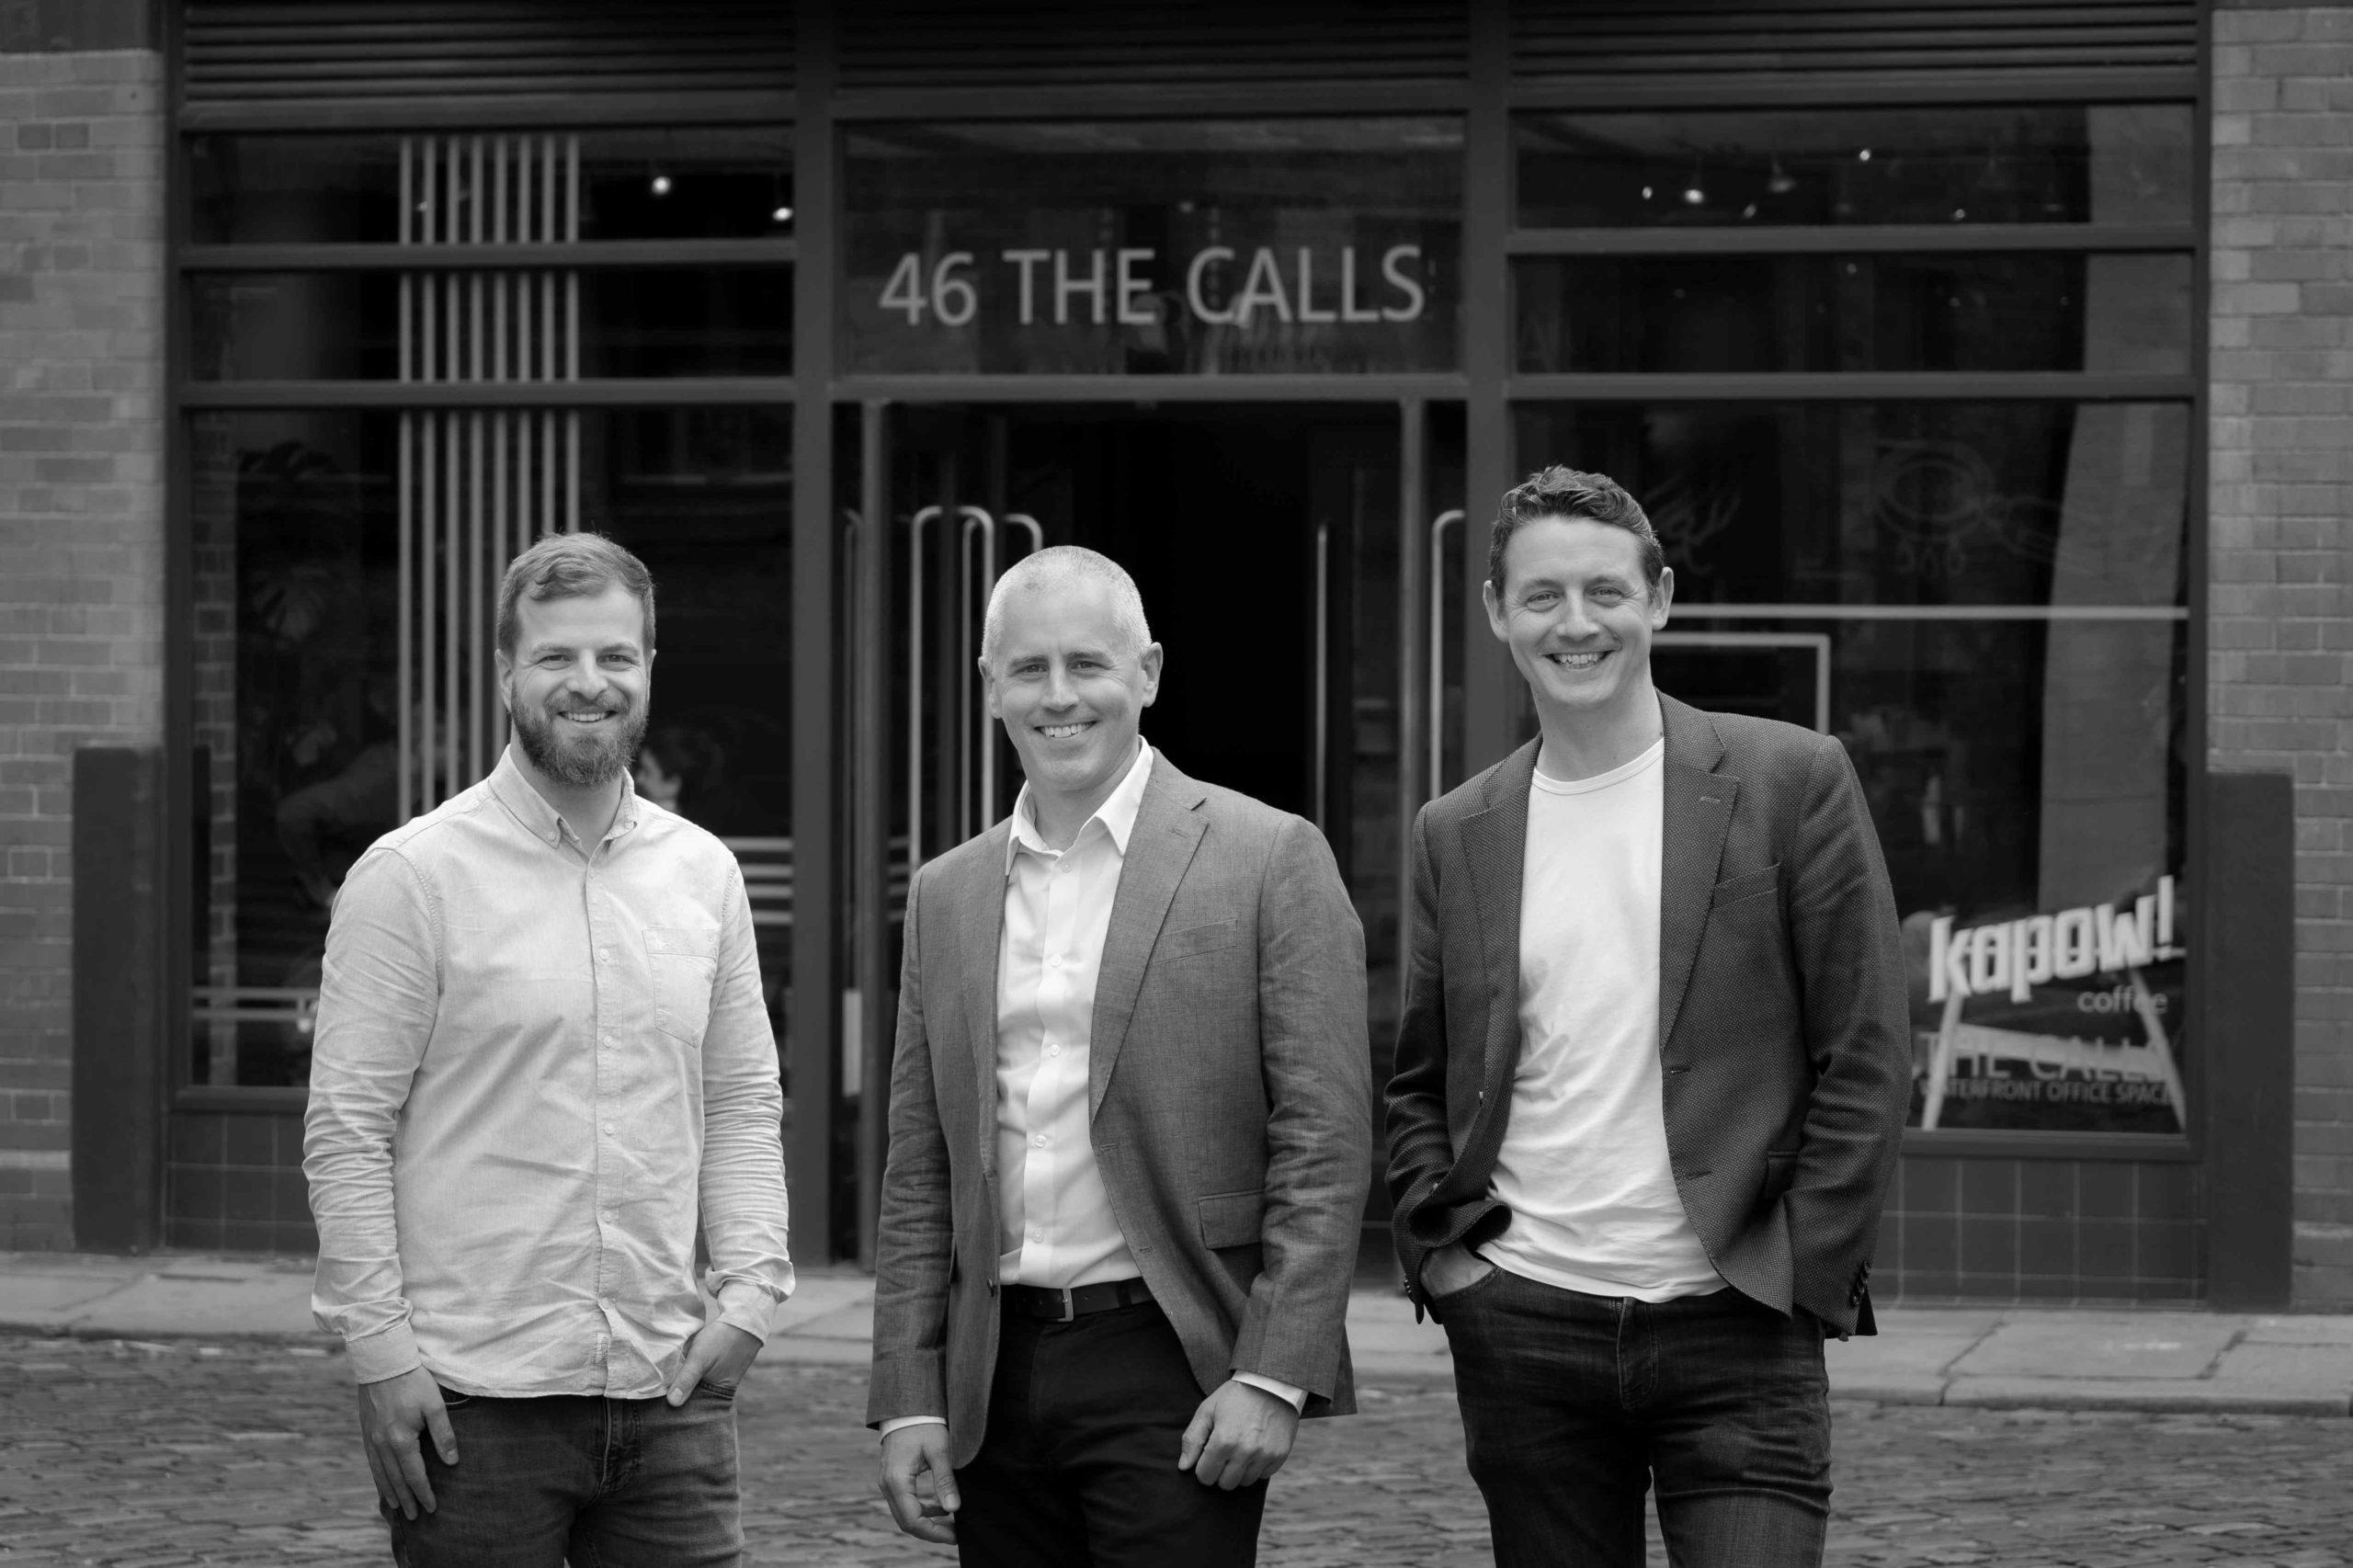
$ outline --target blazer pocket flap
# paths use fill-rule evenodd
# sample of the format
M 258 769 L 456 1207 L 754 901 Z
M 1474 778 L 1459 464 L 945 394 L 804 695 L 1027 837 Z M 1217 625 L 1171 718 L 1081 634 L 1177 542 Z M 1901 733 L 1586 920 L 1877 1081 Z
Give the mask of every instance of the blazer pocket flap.
M 720 933 L 716 928 L 701 929 L 688 927 L 659 926 L 645 928 L 644 940 L 648 954 L 655 956 L 680 957 L 716 960 Z
M 1233 946 L 1240 940 L 1239 921 L 1233 917 L 1187 927 L 1168 933 L 1158 945 L 1158 956 L 1171 959 L 1208 952 Z
M 1199 1199 L 1199 1223 L 1204 1244 L 1211 1249 L 1255 1244 L 1262 1240 L 1264 1189 L 1206 1196 Z
M 1777 863 L 1733 877 L 1716 884 L 1711 894 L 1711 905 L 1719 908 L 1743 899 L 1774 892 L 1779 884 L 1779 867 Z

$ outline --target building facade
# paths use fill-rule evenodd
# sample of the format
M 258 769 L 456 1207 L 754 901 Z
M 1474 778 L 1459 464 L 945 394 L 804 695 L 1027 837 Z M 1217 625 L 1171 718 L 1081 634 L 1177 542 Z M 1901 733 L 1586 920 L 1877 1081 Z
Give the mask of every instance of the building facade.
M 2329 1305 L 2353 1301 L 2353 605 L 2347 601 L 2353 6 L 1641 5 L 1605 0 L 1187 6 L 355 0 L 17 6 L 0 15 L 0 483 L 8 562 L 1 717 L 0 1239 L 17 1246 L 308 1247 L 298 1138 L 326 905 L 372 836 L 482 776 L 502 743 L 488 614 L 500 563 L 541 531 L 597 528 L 642 553 L 662 586 L 660 680 L 639 785 L 726 838 L 746 869 L 784 1066 L 800 1254 L 868 1253 L 907 869 L 1003 813 L 1019 778 L 981 709 L 971 658 L 989 581 L 1029 549 L 1090 543 L 1135 570 L 1171 665 L 1146 733 L 1191 770 L 1313 817 L 1330 837 L 1367 927 L 1376 1078 L 1384 1074 L 1409 925 L 1404 866 L 1413 810 L 1516 744 L 1533 724 L 1477 602 L 1493 503 L 1518 474 L 1555 460 L 1612 472 L 1646 502 L 1678 575 L 1658 677 L 1679 697 L 1836 733 L 1870 796 L 1914 957 L 1915 1109 L 1874 1273 L 1899 1298 Z

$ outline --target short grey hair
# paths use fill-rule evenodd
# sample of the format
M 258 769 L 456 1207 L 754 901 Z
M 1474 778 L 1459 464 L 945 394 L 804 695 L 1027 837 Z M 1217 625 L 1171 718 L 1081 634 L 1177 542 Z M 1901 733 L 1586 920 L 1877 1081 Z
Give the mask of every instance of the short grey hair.
M 1108 588 L 1112 600 L 1114 627 L 1125 646 L 1120 652 L 1140 653 L 1153 642 L 1140 592 L 1129 573 L 1111 559 L 1092 550 L 1077 546 L 1054 546 L 1034 552 L 1014 564 L 997 579 L 986 608 L 980 656 L 983 664 L 993 665 L 1001 641 L 1007 600 L 1014 593 L 1055 591 L 1084 582 L 1098 583 Z

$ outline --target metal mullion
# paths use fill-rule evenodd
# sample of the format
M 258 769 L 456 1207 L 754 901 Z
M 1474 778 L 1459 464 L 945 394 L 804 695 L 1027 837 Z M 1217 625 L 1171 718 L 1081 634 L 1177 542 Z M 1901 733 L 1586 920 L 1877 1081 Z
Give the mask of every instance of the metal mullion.
M 837 725 L 838 686 L 847 625 L 835 581 L 841 545 L 835 466 L 835 404 L 830 394 L 837 206 L 836 147 L 829 116 L 833 76 L 833 7 L 829 0 L 800 0 L 796 6 L 796 74 L 802 100 L 813 111 L 795 127 L 792 153 L 796 235 L 808 244 L 809 260 L 793 270 L 793 366 L 797 384 L 807 392 L 793 400 L 789 700 L 793 920 L 782 1051 L 792 1105 L 784 1152 L 791 1190 L 802 1196 L 795 1238 L 815 1263 L 830 1262 L 840 1247 L 830 1200 L 837 1189 L 833 1152 L 843 1033 L 840 1008 L 844 985 L 857 983 L 841 961 L 845 919 L 845 865 L 863 866 L 855 838 L 845 844 L 839 817 L 846 792 Z M 889 505 L 879 490 L 861 493 L 856 505 L 888 526 Z M 859 481 L 881 483 L 868 469 L 862 437 Z M 887 819 L 882 892 L 888 897 Z
M 1471 101 L 1467 82 L 1433 80 L 1343 83 L 1295 82 L 1228 87 L 1142 84 L 1111 86 L 1028 85 L 1017 93 L 995 87 L 870 88 L 841 93 L 831 101 L 832 119 L 839 122 L 1063 119 L 1097 120 L 1187 118 L 1274 119 L 1315 116 L 1392 116 L 1461 112 Z
M 1811 75 L 1727 77 L 1701 85 L 1688 77 L 1663 80 L 1586 79 L 1513 84 L 1508 92 L 1512 111 L 1715 110 L 1735 108 L 1915 108 L 1927 105 L 2108 104 L 2190 101 L 2199 92 L 2199 71 L 2193 67 L 2103 70 L 2021 70 L 1858 74 L 1852 79 Z
M 1834 372 L 1520 374 L 1506 382 L 1506 396 L 1514 403 L 1572 402 L 1742 402 L 2050 401 L 2071 402 L 2185 400 L 2197 394 L 2197 381 L 2187 374 L 2052 372 Z
M 487 503 L 483 456 L 484 415 L 477 410 L 468 415 L 466 437 L 469 494 L 466 518 L 465 580 L 467 612 L 460 635 L 467 653 L 465 722 L 468 749 L 467 783 L 485 776 L 489 699 L 487 645 L 483 627 L 490 541 L 485 536 Z M 471 138 L 467 244 L 477 247 L 487 240 L 487 172 L 484 138 L 478 134 Z M 468 291 L 468 380 L 480 383 L 484 374 L 485 300 L 483 277 L 476 272 L 465 279 Z
M 438 100 L 371 102 L 335 101 L 189 106 L 178 112 L 178 129 L 189 132 L 252 132 L 504 129 L 516 130 L 725 125 L 770 126 L 796 119 L 796 95 L 790 88 L 699 93 L 690 91 L 643 91 L 555 97 L 543 105 L 452 97 Z
M 1458 399 L 1466 392 L 1464 377 L 1451 372 L 1321 376 L 1291 374 L 1211 377 L 1109 375 L 871 375 L 840 378 L 833 384 L 838 397 L 908 404 L 993 403 L 1393 403 L 1404 398 Z
M 414 485 L 416 461 L 414 426 L 418 415 L 404 411 L 399 416 L 396 482 L 397 535 L 396 693 L 396 822 L 405 824 L 415 813 L 416 796 L 412 788 L 416 745 L 412 710 L 415 694 L 415 533 Z
M 1513 256 L 1731 255 L 2092 252 L 2188 251 L 2198 243 L 2198 230 L 2191 224 L 2087 224 L 1789 226 L 1688 229 L 1644 228 L 1522 229 L 1506 235 L 1505 250 Z
M 310 243 L 210 244 L 188 246 L 181 256 L 182 272 L 261 272 L 376 270 L 401 266 L 430 266 L 438 269 L 510 271 L 559 265 L 585 269 L 650 267 L 763 267 L 791 263 L 798 259 L 799 241 L 788 239 L 645 241 L 581 241 L 550 239 L 508 239 L 484 244 Z
M 509 407 L 584 408 L 627 406 L 702 406 L 789 403 L 797 386 L 792 379 L 778 377 L 727 377 L 701 379 L 605 379 L 574 381 L 527 380 L 480 382 L 438 381 L 183 382 L 179 391 L 186 407 L 210 409 L 439 408 Z
M 436 804 L 434 784 L 437 746 L 433 717 L 437 682 L 437 646 L 432 626 L 438 566 L 436 546 L 440 528 L 437 506 L 439 417 L 429 413 L 417 416 L 418 443 L 417 462 L 414 474 L 416 521 L 415 638 L 417 683 L 415 699 L 426 722 L 417 727 L 416 759 L 418 788 L 415 803 L 421 812 Z
M 462 527 L 460 453 L 461 426 L 454 414 L 440 415 L 444 438 L 440 534 L 446 551 L 441 574 L 443 620 L 440 640 L 443 654 L 441 725 L 449 776 L 447 781 L 450 793 L 473 780 L 461 778 L 463 766 L 460 669 L 461 563 L 459 558 L 459 538 Z
M 1397 832 L 1392 846 L 1398 876 L 1398 1000 L 1402 1011 L 1413 952 L 1413 835 L 1420 804 L 1436 793 L 1435 780 L 1419 778 L 1427 732 L 1437 717 L 1426 705 L 1426 664 L 1436 652 L 1431 630 L 1421 622 L 1427 588 L 1424 520 L 1427 506 L 1427 406 L 1422 400 L 1410 398 L 1401 402 L 1399 428 L 1398 569 L 1398 789 Z
M 419 302 L 416 346 L 418 381 L 430 381 L 436 378 L 435 345 L 438 339 L 438 298 L 432 273 L 419 270 L 414 273 Z M 420 138 L 422 201 L 416 227 L 421 241 L 430 240 L 431 215 L 440 200 L 436 137 Z
M 1513 481 L 1511 415 L 1506 390 L 1513 355 L 1508 261 L 1503 251 L 1513 211 L 1514 149 L 1510 121 L 1511 19 L 1500 5 L 1472 7 L 1472 106 L 1465 121 L 1464 214 L 1461 328 L 1465 372 L 1465 503 L 1472 516 L 1483 516 Z M 1463 528 L 1463 600 L 1452 617 L 1462 651 L 1461 768 L 1473 774 L 1504 755 L 1518 740 L 1524 706 L 1521 684 L 1498 645 L 1485 634 L 1477 585 L 1483 574 L 1483 529 Z
M 577 532 L 580 526 L 580 415 L 574 410 L 564 414 L 566 442 L 565 486 L 566 492 L 566 532 Z M 563 275 L 566 317 L 564 349 L 566 381 L 579 381 L 580 335 L 580 306 L 577 271 L 567 269 Z M 565 139 L 566 183 L 564 207 L 565 239 L 577 240 L 580 222 L 579 137 L 574 133 Z

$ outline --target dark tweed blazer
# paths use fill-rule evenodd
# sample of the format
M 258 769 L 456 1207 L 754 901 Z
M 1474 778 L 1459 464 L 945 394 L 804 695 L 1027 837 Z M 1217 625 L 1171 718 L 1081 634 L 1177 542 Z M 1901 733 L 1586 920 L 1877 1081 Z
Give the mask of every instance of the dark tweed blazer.
M 1307 1416 L 1354 1411 L 1344 1324 L 1371 1160 L 1371 1107 L 1362 930 L 1324 838 L 1305 820 L 1181 774 L 1164 754 L 1155 758 L 1120 875 L 1098 976 L 1089 1052 L 1090 1139 L 1120 1228 L 1206 1394 L 1235 1371 L 1251 1371 L 1308 1390 Z M 1009 825 L 1003 822 L 921 868 L 910 890 L 879 1224 L 870 1425 L 913 1414 L 947 1416 L 954 1464 L 968 1465 L 981 1447 L 998 1346 L 996 1006 Z
M 1838 741 L 1783 723 L 1699 710 L 1662 696 L 1665 735 L 1659 1015 L 1665 1119 L 1672 1169 L 1685 1210 L 1720 1274 L 1749 1297 L 1785 1312 L 1802 1306 L 1837 1335 L 1875 1333 L 1866 1282 L 1886 1184 L 1896 1161 L 1911 1086 L 1908 1010 L 1896 913 L 1878 840 L 1852 766 Z M 1418 1276 L 1427 1253 L 1461 1238 L 1476 1243 L 1501 1232 L 1510 1216 L 1490 1189 L 1520 1046 L 1518 926 L 1534 742 L 1425 808 L 1415 824 L 1415 935 L 1408 993 L 1387 1105 L 1395 1240 L 1416 1307 L 1426 1302 Z

